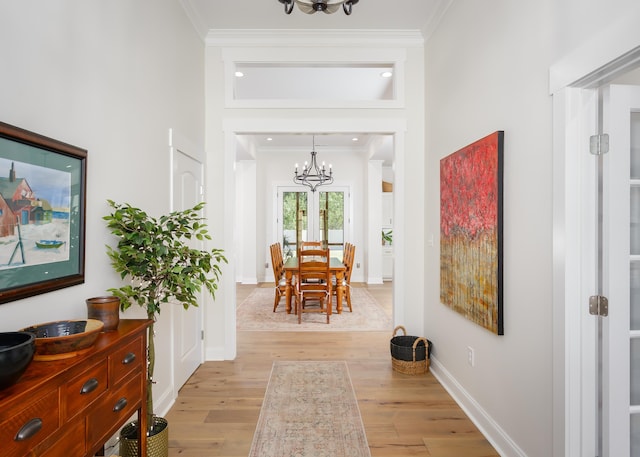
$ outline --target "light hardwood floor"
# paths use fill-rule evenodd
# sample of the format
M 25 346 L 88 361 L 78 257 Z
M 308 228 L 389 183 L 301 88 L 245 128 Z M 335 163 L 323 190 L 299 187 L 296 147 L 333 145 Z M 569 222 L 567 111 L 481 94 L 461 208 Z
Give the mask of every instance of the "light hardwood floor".
M 167 416 L 170 424 L 170 457 L 247 457 L 274 360 L 343 360 L 347 362 L 367 435 L 372 457 L 428 456 L 433 457 L 490 457 L 499 456 L 474 425 L 430 373 L 414 376 L 397 373 L 392 370 L 389 349 L 390 332 L 238 332 L 237 359 L 232 361 L 207 362 L 200 366 L 181 390 L 176 402 Z M 391 290 L 389 286 L 358 286 L 365 287 L 391 312 Z M 239 304 L 255 286 L 239 286 L 237 293 Z

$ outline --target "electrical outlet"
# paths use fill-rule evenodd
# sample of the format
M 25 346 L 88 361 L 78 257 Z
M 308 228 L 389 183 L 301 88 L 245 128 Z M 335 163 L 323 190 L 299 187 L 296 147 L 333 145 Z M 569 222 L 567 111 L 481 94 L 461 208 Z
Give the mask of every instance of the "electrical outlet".
M 360 269 L 358 268 L 360 268 L 360 263 L 356 263 L 356 268 Z
M 469 366 L 474 367 L 475 365 L 475 357 L 474 350 L 472 347 L 468 346 L 467 349 L 467 359 Z
M 265 263 L 265 269 L 268 269 L 269 265 L 268 263 Z

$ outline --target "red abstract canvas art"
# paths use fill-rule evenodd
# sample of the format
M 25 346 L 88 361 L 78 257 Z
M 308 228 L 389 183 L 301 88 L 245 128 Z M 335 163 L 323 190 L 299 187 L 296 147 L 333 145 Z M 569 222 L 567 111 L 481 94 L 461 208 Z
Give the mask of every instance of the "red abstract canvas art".
M 440 271 L 440 296 L 441 302 L 481 326 L 499 335 L 503 335 L 502 259 L 503 153 L 504 131 L 497 131 L 440 160 Z

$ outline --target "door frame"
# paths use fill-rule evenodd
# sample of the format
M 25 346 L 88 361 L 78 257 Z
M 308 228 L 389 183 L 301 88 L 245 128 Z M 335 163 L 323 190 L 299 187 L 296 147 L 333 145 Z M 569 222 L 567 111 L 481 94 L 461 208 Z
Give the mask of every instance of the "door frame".
M 595 276 L 595 260 L 592 254 L 595 244 L 592 227 L 594 221 L 595 195 L 585 182 L 595 175 L 595 161 L 589 158 L 588 136 L 597 133 L 597 88 L 640 65 L 640 46 L 633 42 L 638 32 L 630 21 L 598 37 L 599 49 L 604 49 L 604 53 L 573 53 L 550 67 L 550 85 L 553 102 L 553 307 L 553 427 L 553 456 L 579 457 L 586 455 L 596 455 L 596 444 L 593 435 L 596 424 L 594 413 L 584 409 L 592 398 L 595 406 L 595 356 L 597 331 L 595 321 L 586 311 L 588 295 L 593 294 L 590 284 Z
M 406 150 L 405 133 L 407 129 L 407 120 L 400 118 L 259 118 L 244 119 L 228 118 L 223 120 L 224 144 L 224 159 L 223 163 L 224 183 L 224 212 L 225 216 L 223 228 L 225 242 L 223 248 L 228 258 L 233 259 L 236 254 L 234 238 L 236 207 L 236 178 L 235 174 L 236 154 L 236 136 L 249 133 L 259 134 L 278 133 L 300 133 L 318 131 L 329 133 L 349 133 L 354 131 L 394 135 L 394 216 L 397 227 L 403 227 L 405 222 L 405 208 L 403 204 L 405 197 L 405 172 Z M 224 300 L 224 319 L 225 337 L 223 355 L 225 360 L 235 359 L 237 350 L 235 275 L 225 275 L 222 279 L 221 289 L 225 289 Z M 393 285 L 393 326 L 405 324 L 405 289 L 396 281 Z M 406 244 L 403 236 L 394 241 L 394 274 L 398 277 L 405 277 L 405 269 L 404 265 Z

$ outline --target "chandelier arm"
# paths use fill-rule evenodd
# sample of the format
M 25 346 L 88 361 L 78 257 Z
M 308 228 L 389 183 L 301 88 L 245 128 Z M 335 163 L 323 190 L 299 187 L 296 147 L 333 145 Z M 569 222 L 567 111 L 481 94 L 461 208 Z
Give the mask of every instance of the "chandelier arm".
M 293 12 L 294 5 L 294 1 L 292 0 L 279 0 L 284 6 L 284 10 L 286 14 L 291 14 L 292 10 Z
M 299 9 L 306 14 L 313 14 L 318 11 L 321 11 L 327 14 L 332 14 L 342 7 L 343 10 L 346 15 L 351 15 L 353 5 L 357 4 L 360 0 L 279 0 L 284 6 L 284 10 L 286 14 L 290 15 L 296 3 Z

